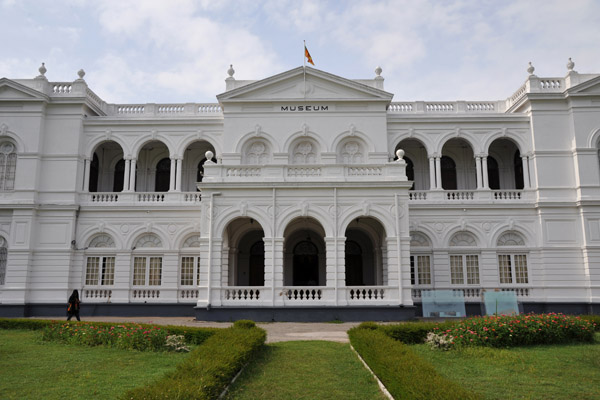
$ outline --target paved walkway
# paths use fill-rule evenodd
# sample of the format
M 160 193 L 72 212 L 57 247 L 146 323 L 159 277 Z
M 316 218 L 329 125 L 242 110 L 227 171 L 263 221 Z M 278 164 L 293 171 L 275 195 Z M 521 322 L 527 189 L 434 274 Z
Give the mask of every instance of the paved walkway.
M 305 340 L 322 340 L 345 343 L 349 341 L 346 332 L 353 327 L 358 325 L 358 322 L 344 323 L 307 323 L 285 322 L 276 322 L 272 323 L 257 323 L 258 326 L 266 330 L 267 334 L 267 343 L 286 341 Z M 191 317 L 102 317 L 97 316 L 83 318 L 84 321 L 115 322 L 132 322 L 165 325 L 171 325 L 201 327 L 212 327 L 225 328 L 231 326 L 231 323 L 198 321 Z M 41 319 L 66 319 L 63 317 L 44 317 Z

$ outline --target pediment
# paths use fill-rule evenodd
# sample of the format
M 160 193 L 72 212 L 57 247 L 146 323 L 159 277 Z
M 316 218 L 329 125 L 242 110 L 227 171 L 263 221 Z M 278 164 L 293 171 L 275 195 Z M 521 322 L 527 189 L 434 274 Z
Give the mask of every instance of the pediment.
M 22 101 L 35 100 L 47 100 L 45 95 L 35 90 L 21 84 L 17 82 L 4 78 L 0 79 L 0 100 Z
M 573 87 L 569 91 L 569 93 L 574 94 L 581 94 L 600 95 L 600 75 L 587 81 L 579 84 Z
M 300 67 L 250 84 L 221 94 L 217 96 L 220 102 L 256 102 L 279 101 L 316 100 L 325 101 L 391 101 L 393 94 L 384 91 L 373 87 L 311 68 L 306 68 Z

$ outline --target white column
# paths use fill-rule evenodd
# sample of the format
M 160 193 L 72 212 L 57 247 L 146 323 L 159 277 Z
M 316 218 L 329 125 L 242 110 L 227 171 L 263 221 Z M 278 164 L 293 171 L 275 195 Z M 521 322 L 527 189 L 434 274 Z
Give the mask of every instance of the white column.
M 129 158 L 125 158 L 124 182 L 123 187 L 123 191 L 126 192 L 130 190 L 130 184 L 129 186 L 130 180 L 130 173 L 131 161 Z
M 435 160 L 433 156 L 429 156 L 429 170 L 430 186 L 430 190 L 434 190 L 436 187 L 436 177 Z
M 176 163 L 176 180 L 175 191 L 180 192 L 182 191 L 182 187 L 181 183 L 182 177 L 182 163 L 183 159 L 181 158 L 177 158 Z
M 89 158 L 85 158 L 84 161 L 84 176 L 83 191 L 85 192 L 89 192 L 90 169 L 91 163 Z
M 175 189 L 175 180 L 176 164 L 176 160 L 175 158 L 171 158 L 170 161 L 171 161 L 170 166 L 170 181 L 169 192 L 173 192 Z
M 129 183 L 130 191 L 135 191 L 136 181 L 136 161 L 138 161 L 134 158 L 131 159 L 130 174 L 130 178 Z
M 442 189 L 442 185 L 441 168 L 441 156 L 436 156 L 435 158 L 436 172 L 436 189 Z
M 477 156 L 475 157 L 476 167 L 476 181 L 477 179 L 476 187 L 477 189 L 481 189 L 482 187 L 482 180 L 481 161 L 481 157 Z
M 531 188 L 530 179 L 528 157 L 527 155 L 520 157 L 522 158 L 523 170 L 523 174 L 524 188 L 527 189 Z
M 483 185 L 484 189 L 489 189 L 489 178 L 488 171 L 487 156 L 483 156 L 485 157 L 482 157 L 483 169 Z

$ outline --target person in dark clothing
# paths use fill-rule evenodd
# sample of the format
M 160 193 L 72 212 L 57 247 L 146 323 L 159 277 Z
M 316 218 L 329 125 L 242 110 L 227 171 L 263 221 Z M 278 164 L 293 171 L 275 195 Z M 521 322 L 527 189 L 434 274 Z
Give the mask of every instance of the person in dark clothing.
M 68 314 L 67 321 L 69 321 L 74 316 L 76 317 L 77 321 L 80 321 L 80 317 L 79 313 L 80 309 L 80 302 L 79 297 L 78 290 L 74 290 L 68 300 L 67 316 Z

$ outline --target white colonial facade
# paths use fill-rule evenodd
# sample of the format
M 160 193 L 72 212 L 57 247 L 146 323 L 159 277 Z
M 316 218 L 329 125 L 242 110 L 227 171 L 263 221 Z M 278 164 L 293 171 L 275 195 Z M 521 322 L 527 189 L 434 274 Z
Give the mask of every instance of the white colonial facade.
M 447 289 L 463 291 L 471 312 L 478 313 L 483 290 L 514 290 L 527 311 L 593 312 L 600 301 L 600 75 L 576 73 L 570 61 L 565 78 L 538 78 L 530 67 L 528 80 L 509 99 L 497 101 L 392 102 L 393 95 L 384 91 L 380 68 L 372 80 L 348 80 L 316 69 L 300 67 L 260 81 L 238 81 L 232 68 L 216 104 L 110 104 L 99 98 L 85 83 L 83 70 L 74 82 L 48 82 L 44 65 L 35 79 L 0 79 L 0 312 L 4 315 L 57 314 L 73 289 L 79 289 L 88 314 L 191 314 L 210 319 L 398 319 L 418 314 L 422 290 Z

